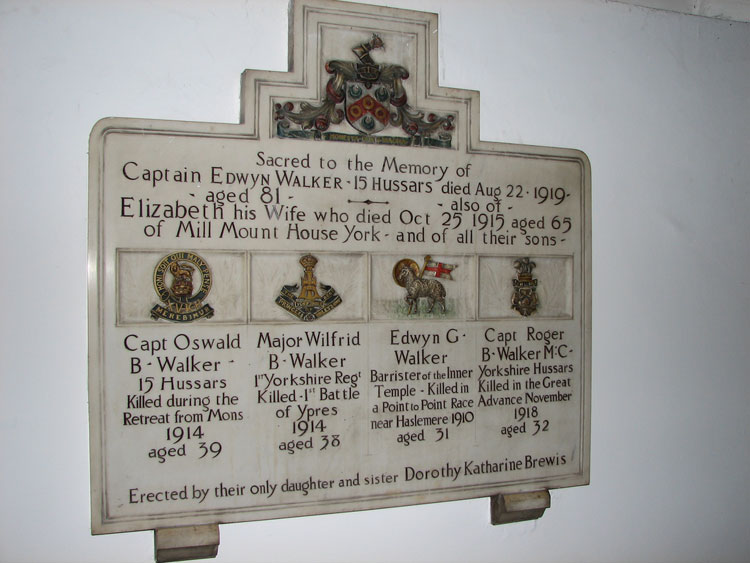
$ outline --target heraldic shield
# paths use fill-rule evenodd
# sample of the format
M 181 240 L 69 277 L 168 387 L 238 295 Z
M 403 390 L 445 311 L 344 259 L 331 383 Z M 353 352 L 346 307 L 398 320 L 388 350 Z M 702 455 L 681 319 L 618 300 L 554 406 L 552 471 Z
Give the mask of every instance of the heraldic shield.
M 422 111 L 410 106 L 403 82 L 409 78 L 409 71 L 399 64 L 376 63 L 370 54 L 374 50 L 385 48 L 384 42 L 376 33 L 370 39 L 352 48 L 358 61 L 328 60 L 325 64 L 325 70 L 331 77 L 325 87 L 325 96 L 319 105 L 294 101 L 278 102 L 273 105 L 274 119 L 277 124 L 277 133 L 280 137 L 293 138 L 322 139 L 341 141 L 429 146 L 450 148 L 456 115 L 451 113 L 443 115 Z M 341 124 L 344 120 L 359 133 L 355 136 L 338 130 L 328 131 L 329 127 Z M 398 128 L 407 133 L 408 137 L 393 136 L 385 137 L 376 134 L 389 127 Z M 343 103 L 344 110 L 338 106 Z
M 390 92 L 386 86 L 378 83 L 372 84 L 356 81 L 347 81 L 345 87 L 346 96 L 345 107 L 346 119 L 355 129 L 365 134 L 372 134 L 381 131 L 388 125 L 390 117 Z

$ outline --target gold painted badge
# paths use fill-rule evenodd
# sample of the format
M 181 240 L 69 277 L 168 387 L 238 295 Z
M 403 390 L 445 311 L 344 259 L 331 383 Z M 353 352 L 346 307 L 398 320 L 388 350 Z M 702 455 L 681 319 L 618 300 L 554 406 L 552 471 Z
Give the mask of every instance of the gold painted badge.
M 174 322 L 190 322 L 203 318 L 211 318 L 215 312 L 211 306 L 203 303 L 211 289 L 212 282 L 210 269 L 204 259 L 196 254 L 184 251 L 170 254 L 164 257 L 157 265 L 154 271 L 153 280 L 155 290 L 163 304 L 156 304 L 151 310 L 151 317 L 155 320 L 162 319 Z
M 529 316 L 535 312 L 539 305 L 539 300 L 536 292 L 538 280 L 533 277 L 531 272 L 536 265 L 529 257 L 524 257 L 514 261 L 513 266 L 517 271 L 517 278 L 513 280 L 513 294 L 511 300 L 511 308 L 515 310 L 522 316 Z
M 283 286 L 280 293 L 275 300 L 276 304 L 283 308 L 296 317 L 304 321 L 313 321 L 323 316 L 335 308 L 342 302 L 341 298 L 332 287 L 318 282 L 314 274 L 314 269 L 318 261 L 315 256 L 308 254 L 298 260 L 303 267 L 303 276 L 301 280 L 301 286 L 296 284 Z

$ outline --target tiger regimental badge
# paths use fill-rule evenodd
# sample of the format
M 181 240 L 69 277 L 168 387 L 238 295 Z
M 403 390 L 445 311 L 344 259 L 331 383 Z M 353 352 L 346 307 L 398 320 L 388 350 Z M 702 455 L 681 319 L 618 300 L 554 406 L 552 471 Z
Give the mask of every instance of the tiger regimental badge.
M 322 283 L 318 283 L 314 275 L 314 269 L 318 261 L 316 257 L 309 254 L 302 257 L 299 262 L 303 267 L 303 276 L 301 280 L 301 287 L 297 284 L 284 286 L 274 302 L 299 319 L 305 321 L 313 321 L 327 314 L 342 302 L 341 298 L 332 287 Z M 318 288 L 323 292 L 321 294 Z
M 212 282 L 210 269 L 205 261 L 199 256 L 191 252 L 177 252 L 165 256 L 156 266 L 153 277 L 154 287 L 163 303 L 155 305 L 151 310 L 151 317 L 155 320 L 162 319 L 174 322 L 190 322 L 203 318 L 211 318 L 214 313 L 213 307 L 203 302 L 210 291 Z M 196 271 L 199 277 L 198 284 L 193 283 Z
M 513 280 L 513 285 L 514 289 L 511 301 L 511 308 L 515 310 L 523 316 L 529 316 L 537 310 L 538 304 L 538 296 L 536 291 L 538 280 L 532 277 L 531 271 L 536 265 L 528 256 L 514 261 L 513 265 L 517 272 L 517 278 Z

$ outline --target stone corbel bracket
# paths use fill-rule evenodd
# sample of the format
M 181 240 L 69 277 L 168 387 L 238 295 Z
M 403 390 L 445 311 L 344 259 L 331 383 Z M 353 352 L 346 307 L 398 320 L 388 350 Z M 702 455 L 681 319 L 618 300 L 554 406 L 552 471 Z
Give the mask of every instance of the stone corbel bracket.
M 154 530 L 155 560 L 158 563 L 213 558 L 217 556 L 220 541 L 219 526 L 213 523 L 213 525 L 191 526 L 158 529 Z
M 540 518 L 551 504 L 549 491 L 545 490 L 531 492 L 504 494 L 500 494 L 490 497 L 490 506 L 491 524 L 496 525 L 533 520 Z

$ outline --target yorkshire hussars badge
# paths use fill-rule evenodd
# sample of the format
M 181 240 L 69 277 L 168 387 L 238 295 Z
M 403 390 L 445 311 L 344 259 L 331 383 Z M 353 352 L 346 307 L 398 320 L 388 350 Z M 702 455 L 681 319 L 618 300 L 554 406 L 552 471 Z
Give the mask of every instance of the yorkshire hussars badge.
M 538 280 L 532 277 L 531 271 L 537 265 L 531 261 L 528 256 L 514 261 L 513 265 L 517 272 L 517 278 L 513 280 L 513 285 L 514 289 L 511 301 L 511 308 L 515 310 L 523 316 L 529 316 L 537 310 L 538 304 L 538 296 L 536 291 Z
M 303 274 L 300 284 L 285 285 L 276 299 L 275 303 L 299 319 L 305 321 L 313 321 L 327 314 L 342 302 L 341 298 L 332 287 L 318 282 L 314 274 L 314 269 L 319 259 L 307 253 L 299 261 L 303 268 Z
M 203 318 L 211 318 L 214 313 L 213 307 L 203 302 L 210 291 L 212 282 L 210 269 L 204 260 L 199 256 L 191 252 L 177 252 L 165 256 L 156 266 L 153 277 L 154 287 L 162 302 L 151 309 L 151 317 L 155 320 L 162 319 L 175 322 L 190 322 Z
M 330 60 L 325 63 L 325 71 L 332 76 L 327 83 L 323 100 L 317 106 L 306 102 L 285 101 L 274 104 L 274 119 L 277 125 L 276 132 L 279 137 L 317 139 L 399 145 L 429 146 L 449 148 L 455 126 L 455 114 L 438 115 L 413 108 L 408 102 L 403 82 L 409 78 L 409 71 L 401 65 L 378 63 L 372 58 L 372 51 L 385 48 L 384 42 L 379 35 L 373 34 L 370 39 L 356 46 L 352 50 L 358 61 Z M 398 128 L 408 136 L 375 136 L 386 128 Z M 346 132 L 346 128 L 336 127 L 345 121 L 360 134 L 355 135 Z
M 404 298 L 408 307 L 407 315 L 419 312 L 419 303 L 420 299 L 426 299 L 428 303 L 427 313 L 431 313 L 437 303 L 441 306 L 442 313 L 446 313 L 446 291 L 442 283 L 436 279 L 430 277 L 452 280 L 452 271 L 458 266 L 454 264 L 448 264 L 434 260 L 429 255 L 424 257 L 424 265 L 420 268 L 415 261 L 407 258 L 400 260 L 395 264 L 393 271 L 393 278 L 397 285 L 405 288 L 406 294 Z

